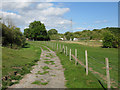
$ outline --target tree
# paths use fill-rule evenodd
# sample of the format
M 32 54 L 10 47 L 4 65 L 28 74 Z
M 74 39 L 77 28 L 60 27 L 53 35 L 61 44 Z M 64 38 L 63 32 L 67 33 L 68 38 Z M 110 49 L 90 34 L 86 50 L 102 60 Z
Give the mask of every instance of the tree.
M 109 33 L 110 34 L 106 33 L 104 36 L 103 43 L 103 47 L 108 48 L 108 47 L 111 48 L 112 46 L 113 39 L 113 35 Z
M 42 40 L 40 41 L 46 40 L 44 41 L 49 40 L 50 40 L 49 36 L 46 29 L 44 24 L 39 21 L 33 21 L 35 22 L 31 22 L 29 26 L 29 28 L 24 29 L 24 34 L 27 38 L 37 40 Z
M 50 35 L 58 34 L 58 31 L 55 29 L 50 29 L 48 32 L 49 36 Z
M 60 39 L 60 35 L 56 34 L 52 34 L 54 35 L 49 35 L 51 40 L 59 40 Z
M 51 29 L 48 31 L 48 35 L 49 35 L 51 40 L 59 40 L 60 36 L 58 35 L 58 31 L 55 29 Z
M 73 33 L 69 32 L 67 32 L 64 34 L 67 40 L 70 40 L 70 37 L 73 41 L 74 37 Z
M 24 46 L 25 42 L 25 38 L 21 31 L 20 32 L 20 28 L 14 27 L 16 26 L 8 27 L 4 24 L 2 24 L 2 45 L 5 46 L 10 46 L 12 49 L 14 44 L 14 48 L 16 48 Z M 16 44 L 17 47 L 15 47 Z
M 14 43 L 19 46 L 23 46 L 25 43 L 25 38 L 20 30 L 20 28 L 14 27 L 10 28 L 13 30 L 14 30 L 13 35 L 13 43 Z
M 29 38 L 30 36 L 30 32 L 29 34 L 30 30 L 31 29 L 27 28 L 25 29 L 24 30 L 24 34 L 26 38 Z
M 116 27 L 106 27 L 108 28 L 103 28 L 102 31 L 104 31 L 103 36 L 104 37 L 103 40 L 103 47 L 107 47 L 116 48 L 120 47 L 120 36 L 119 38 L 120 34 L 120 28 Z

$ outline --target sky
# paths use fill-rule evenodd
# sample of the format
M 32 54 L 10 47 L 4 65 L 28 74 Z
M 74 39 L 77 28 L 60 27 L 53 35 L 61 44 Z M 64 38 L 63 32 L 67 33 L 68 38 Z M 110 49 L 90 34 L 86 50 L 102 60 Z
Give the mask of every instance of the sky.
M 47 0 L 40 2 L 37 0 L 36 2 L 30 1 L 32 2 L 28 2 L 28 0 L 25 0 L 25 2 L 20 2 L 13 0 L 9 0 L 9 2 L 4 0 L 4 2 L 2 2 L 0 6 L 2 6 L 0 12 L 1 13 L 0 16 L 3 17 L 3 21 L 6 21 L 7 23 L 7 20 L 9 17 L 13 24 L 22 29 L 21 30 L 23 33 L 24 31 L 25 30 L 23 29 L 28 28 L 30 22 L 36 21 L 40 21 L 45 24 L 47 30 L 54 29 L 58 30 L 59 33 L 64 33 L 68 31 L 73 31 L 73 32 L 77 31 L 81 31 L 86 29 L 88 30 L 99 29 L 107 27 L 118 27 L 118 4 L 117 0 L 110 0 L 110 2 L 108 2 L 108 0 L 105 1 L 107 2 L 94 2 L 95 0 L 86 0 L 86 2 L 80 2 L 76 0 L 76 2 L 74 2 L 71 0 L 68 1 L 70 2 L 64 2 L 61 0 L 59 0 L 63 2 L 58 2 L 58 0 L 50 0 L 50 2 Z M 72 27 L 71 24 L 71 19 L 72 21 Z M 96 0 L 98 1 L 100 0 Z

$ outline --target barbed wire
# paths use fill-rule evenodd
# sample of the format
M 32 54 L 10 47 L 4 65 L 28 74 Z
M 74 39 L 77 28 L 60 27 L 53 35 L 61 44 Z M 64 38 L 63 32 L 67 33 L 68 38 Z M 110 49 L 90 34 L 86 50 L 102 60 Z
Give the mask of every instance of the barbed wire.
M 90 58 L 95 61 L 102 64 L 106 64 L 103 62 L 98 61 L 98 59 L 97 59 L 92 56 L 89 56 L 88 54 L 88 58 Z
M 94 70 L 101 73 L 105 76 L 104 72 L 106 71 L 103 71 L 107 69 L 101 70 L 101 67 L 100 69 L 93 66 L 97 64 L 93 64 L 96 63 L 98 64 L 99 62 L 101 65 L 105 65 L 105 62 L 104 62 L 97 61 L 101 59 L 101 58 L 96 59 L 95 57 L 89 55 L 88 57 L 90 60 L 94 60 L 95 62 L 94 63 L 90 62 L 88 62 L 90 67 L 91 65 L 93 69 Z M 113 68 L 111 69 L 114 70 L 118 71 L 119 70 L 114 68 L 116 67 L 114 67 L 110 64 L 108 65 Z M 104 80 L 99 78 L 98 79 L 98 75 L 96 74 L 92 74 L 96 76 L 97 76 L 98 80 L 99 79 L 103 82 L 104 82 Z M 77 54 L 79 59 L 80 60 L 84 61 L 81 59 L 86 59 L 82 57 L 82 58 L 78 55 L 80 54 Z M 116 80 L 113 76 L 112 74 L 111 77 L 115 82 Z M 63 43 L 62 45 L 61 43 L 61 48 L 62 50 L 63 46 L 64 45 L 65 48 L 65 45 Z M 72 51 L 74 54 L 74 49 L 71 48 Z M 68 48 L 69 50 L 70 48 L 71 47 L 69 47 L 66 45 Z M 54 47 L 55 51 L 56 49 L 56 47 Z M 67 50 L 68 52 L 70 51 L 68 50 Z M 46 42 L 45 44 L 47 45 Z M 56 44 L 54 45 L 56 46 Z M 50 44 L 49 46 L 51 46 Z M 103 59 L 103 58 L 102 57 L 102 59 Z

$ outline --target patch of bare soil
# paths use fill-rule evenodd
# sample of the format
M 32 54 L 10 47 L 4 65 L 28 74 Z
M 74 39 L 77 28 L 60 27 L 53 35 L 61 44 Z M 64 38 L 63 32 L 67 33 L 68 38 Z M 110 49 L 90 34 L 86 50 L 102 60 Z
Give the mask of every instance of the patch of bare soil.
M 64 70 L 62 67 L 61 62 L 60 64 L 60 59 L 56 56 L 55 52 L 51 51 L 52 50 L 47 51 L 42 49 L 42 53 L 41 54 L 40 59 L 37 63 L 37 65 L 33 66 L 33 70 L 31 70 L 31 73 L 24 76 L 22 80 L 20 80 L 19 84 L 16 84 L 9 87 L 10 88 L 66 88 L 65 85 Z

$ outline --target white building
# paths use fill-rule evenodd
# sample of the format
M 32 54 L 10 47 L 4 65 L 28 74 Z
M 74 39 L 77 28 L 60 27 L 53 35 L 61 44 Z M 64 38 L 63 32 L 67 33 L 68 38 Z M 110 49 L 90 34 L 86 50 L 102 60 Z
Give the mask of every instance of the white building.
M 59 38 L 62 40 L 64 40 L 64 38 Z
M 78 38 L 74 38 L 73 41 L 78 41 Z

